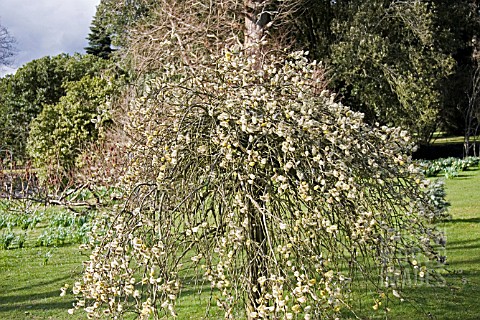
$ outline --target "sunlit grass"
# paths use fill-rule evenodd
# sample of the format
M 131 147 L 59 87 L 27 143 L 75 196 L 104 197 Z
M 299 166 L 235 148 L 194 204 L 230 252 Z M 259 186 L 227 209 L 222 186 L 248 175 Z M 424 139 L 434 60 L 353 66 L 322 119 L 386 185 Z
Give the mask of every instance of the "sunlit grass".
M 67 313 L 67 309 L 72 307 L 74 299 L 72 294 L 60 298 L 60 288 L 66 283 L 71 283 L 80 276 L 81 268 L 81 261 L 87 257 L 82 256 L 76 247 L 68 246 L 69 247 L 52 248 L 38 247 L 0 251 L 0 319 L 72 319 Z M 74 319 L 84 319 L 85 315 L 78 314 Z
M 432 141 L 433 144 L 440 144 L 463 143 L 464 141 L 464 137 L 462 136 L 449 136 L 447 137 L 443 136 L 439 135 L 441 136 L 435 137 L 435 135 Z M 471 142 L 475 140 L 478 141 L 480 140 L 480 136 L 477 136 L 476 138 L 472 136 L 470 139 Z
M 478 300 L 480 293 L 480 170 L 462 172 L 457 178 L 446 181 L 447 200 L 451 203 L 452 220 L 440 225 L 447 236 L 447 247 L 446 251 L 447 259 L 446 271 L 443 275 L 445 282 L 445 286 L 430 286 L 424 283 L 416 286 L 412 285 L 407 288 L 408 296 L 406 302 L 396 304 L 390 316 L 393 319 L 478 319 L 480 312 L 480 307 Z
M 413 277 L 405 285 L 405 301 L 394 300 L 388 307 L 392 309 L 388 314 L 373 310 L 372 303 L 375 293 L 366 293 L 362 305 L 362 309 L 358 316 L 362 319 L 381 319 L 387 317 L 392 319 L 478 319 L 480 308 L 478 301 L 480 291 L 480 170 L 462 172 L 454 179 L 446 180 L 447 198 L 451 205 L 452 220 L 440 225 L 447 235 L 448 242 L 446 251 L 447 259 L 446 271 L 442 275 L 445 280 L 445 286 L 433 286 L 424 280 L 416 281 Z M 0 250 L 0 319 L 86 319 L 86 314 L 78 310 L 73 316 L 67 315 L 67 309 L 71 307 L 74 300 L 71 290 L 65 297 L 60 297 L 60 288 L 66 283 L 71 284 L 81 276 L 81 262 L 89 257 L 80 253 L 76 245 L 55 248 L 31 247 L 20 249 Z M 211 297 L 208 285 L 201 287 L 202 290 L 186 285 L 178 302 L 179 319 L 202 319 L 205 315 L 205 306 L 211 301 L 212 312 L 207 319 L 223 319 L 220 313 L 215 313 L 215 302 Z

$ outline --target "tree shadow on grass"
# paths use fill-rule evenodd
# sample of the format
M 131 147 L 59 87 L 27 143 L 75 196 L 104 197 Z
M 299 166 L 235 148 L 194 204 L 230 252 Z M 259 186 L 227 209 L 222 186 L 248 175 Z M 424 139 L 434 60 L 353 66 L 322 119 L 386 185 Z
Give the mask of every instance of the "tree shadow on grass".
M 480 223 L 480 218 L 469 218 L 467 219 L 452 219 L 447 221 L 447 222 L 452 223 Z
M 462 174 L 461 173 L 459 174 L 452 179 L 459 180 L 467 180 L 473 178 L 470 175 Z
M 448 250 L 456 251 L 461 250 L 473 250 L 480 249 L 480 241 L 476 240 L 478 241 L 473 242 L 473 244 L 466 245 L 464 244 L 455 245 L 453 244 L 447 244 L 447 245 L 446 249 L 448 253 Z
M 477 266 L 479 267 L 477 269 L 480 274 L 480 257 L 477 257 L 473 259 L 470 259 L 466 260 L 457 258 L 453 261 L 449 261 L 447 255 L 447 265 L 451 267 L 453 267 L 459 265 L 464 265 L 462 266 L 471 265 Z
M 5 293 L 14 292 L 30 291 L 35 288 L 40 287 L 44 287 L 55 283 L 59 283 L 60 286 L 67 280 L 67 281 L 71 279 L 71 277 L 67 276 L 63 276 L 46 281 L 31 283 L 28 285 L 19 287 L 15 287 L 3 289 L 1 293 L 0 292 L 0 297 L 2 297 Z M 3 300 L 0 300 L 0 305 L 2 304 Z
M 477 307 L 477 298 L 480 293 L 480 287 L 462 282 L 463 275 L 455 274 L 447 276 L 445 285 L 441 286 L 434 286 L 426 285 L 417 287 L 413 286 L 404 291 L 406 295 L 406 302 L 412 303 L 422 313 L 429 319 L 449 319 L 453 320 L 459 319 L 457 315 L 462 314 L 462 319 L 478 319 L 476 312 L 465 314 L 465 308 L 473 310 Z M 392 319 L 396 319 L 394 316 Z
M 16 286 L 11 285 L 0 292 L 0 319 L 5 319 L 14 317 L 18 317 L 18 314 L 25 312 L 25 318 L 28 314 L 37 312 L 38 319 L 43 317 L 43 311 L 48 313 L 54 310 L 67 310 L 72 307 L 74 300 L 73 294 L 66 297 L 60 297 L 61 290 L 60 289 L 64 282 L 71 279 L 67 274 L 66 276 L 58 277 L 51 279 L 31 279 L 27 284 L 20 283 Z
M 31 293 L 22 295 L 23 294 L 13 295 L 0 295 L 0 311 L 5 305 L 16 304 L 21 304 L 24 302 L 30 301 L 34 302 L 34 301 L 46 299 L 54 297 L 58 297 L 60 294 L 60 289 L 46 292 Z
M 0 313 L 5 312 L 19 310 L 43 310 L 62 309 L 66 310 L 72 307 L 72 303 L 74 298 L 72 297 L 71 301 L 59 301 L 60 290 L 54 290 L 49 292 L 39 293 L 35 293 L 23 295 L 19 295 L 9 296 L 0 295 Z M 44 301 L 47 299 L 51 299 L 56 298 L 52 301 Z

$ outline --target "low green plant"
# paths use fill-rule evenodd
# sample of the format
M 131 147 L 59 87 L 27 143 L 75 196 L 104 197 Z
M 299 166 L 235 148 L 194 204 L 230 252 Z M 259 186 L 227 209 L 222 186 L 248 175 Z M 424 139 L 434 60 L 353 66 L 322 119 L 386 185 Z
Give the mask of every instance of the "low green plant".
M 451 179 L 457 177 L 458 177 L 459 174 L 457 168 L 453 166 L 451 167 L 447 167 L 443 169 L 444 175 L 446 179 Z
M 451 219 L 451 216 L 448 209 L 450 205 L 448 201 L 445 200 L 446 197 L 445 184 L 444 180 L 440 179 L 433 179 L 428 187 L 427 192 L 430 200 L 435 209 L 432 213 L 433 213 L 430 219 L 435 222 Z
M 44 266 L 47 265 L 50 259 L 53 255 L 52 251 L 47 251 L 47 252 L 43 254 L 43 264 Z
M 44 229 L 44 230 L 36 240 L 36 246 L 44 246 L 48 247 L 55 246 L 59 246 L 67 244 L 78 244 L 87 243 L 89 240 L 89 236 L 92 228 L 91 224 L 86 222 L 80 225 L 76 224 L 75 220 L 73 217 L 71 221 L 63 220 L 64 222 L 67 221 L 67 224 L 61 225 L 63 224 L 57 225 L 53 224 Z
M 22 233 L 17 236 L 17 244 L 18 248 L 24 248 L 27 237 L 27 234 L 26 233 Z
M 3 208 L 8 207 L 9 211 L 3 211 L 0 215 L 0 229 L 5 230 L 0 238 L 1 243 L 0 249 L 6 249 L 16 245 L 17 247 L 22 248 L 28 243 L 32 243 L 35 246 L 44 246 L 48 247 L 69 244 L 78 244 L 87 243 L 91 232 L 92 226 L 95 222 L 91 212 L 87 212 L 77 213 L 69 210 L 41 207 L 25 212 L 19 209 L 15 202 L 18 200 L 11 200 L 11 204 L 7 206 L 3 200 Z
M 55 228 L 48 228 L 38 237 L 37 242 L 37 246 L 44 246 L 48 247 L 53 246 L 59 246 L 68 243 L 69 235 L 69 231 L 67 228 L 63 227 L 59 227 Z
M 9 247 L 15 239 L 15 235 L 13 232 L 9 231 L 5 232 L 3 232 L 0 237 L 0 249 L 4 249 L 5 250 L 9 248 Z
M 428 177 L 435 177 L 442 173 L 446 179 L 451 179 L 459 176 L 459 172 L 467 170 L 470 168 L 477 168 L 480 162 L 480 158 L 476 157 L 469 157 L 462 159 L 451 157 L 449 158 L 442 158 L 434 160 L 422 160 L 417 162 L 421 168 L 424 174 Z
M 76 221 L 76 217 L 72 214 L 67 212 L 58 212 L 60 213 L 54 215 L 50 221 L 49 226 L 52 227 L 69 227 L 75 225 Z

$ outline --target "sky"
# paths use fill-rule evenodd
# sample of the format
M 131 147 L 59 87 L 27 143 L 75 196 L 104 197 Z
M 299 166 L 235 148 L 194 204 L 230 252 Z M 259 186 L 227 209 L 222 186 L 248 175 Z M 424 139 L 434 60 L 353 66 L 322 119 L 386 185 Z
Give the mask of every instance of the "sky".
M 48 55 L 52 56 L 61 53 L 67 53 L 72 54 L 76 52 L 84 53 L 88 42 L 86 38 L 90 30 L 90 25 L 97 6 L 101 0 L 0 0 L 0 24 L 7 28 L 9 32 L 17 41 L 17 53 L 14 59 L 12 67 L 0 67 L 0 76 L 12 72 L 25 63 Z

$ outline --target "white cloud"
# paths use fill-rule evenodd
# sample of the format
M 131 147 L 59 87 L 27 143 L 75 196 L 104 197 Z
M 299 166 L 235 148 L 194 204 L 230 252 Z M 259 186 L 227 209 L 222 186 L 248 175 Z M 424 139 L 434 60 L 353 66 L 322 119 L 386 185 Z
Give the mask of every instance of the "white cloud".
M 5 76 L 6 75 L 15 73 L 17 69 L 16 68 L 12 68 L 7 66 L 0 66 L 0 78 Z
M 8 28 L 9 32 L 16 38 L 18 53 L 15 60 L 15 66 L 19 66 L 29 61 L 48 55 L 55 55 L 64 52 L 69 53 L 84 52 L 84 48 L 87 44 L 86 36 L 88 35 L 91 21 L 100 0 L 0 0 L 0 24 Z

